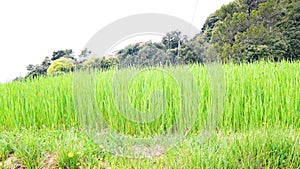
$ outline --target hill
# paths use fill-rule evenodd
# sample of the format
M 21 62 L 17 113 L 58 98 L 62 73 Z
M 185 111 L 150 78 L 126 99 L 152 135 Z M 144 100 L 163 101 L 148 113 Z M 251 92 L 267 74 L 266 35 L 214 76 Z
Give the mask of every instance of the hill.
M 208 43 L 209 41 L 216 49 L 222 61 L 233 61 L 238 62 L 243 61 L 250 62 L 265 59 L 274 61 L 278 61 L 283 59 L 290 60 L 300 60 L 300 1 L 294 0 L 236 0 L 224 6 L 208 17 L 202 29 L 202 33 Z

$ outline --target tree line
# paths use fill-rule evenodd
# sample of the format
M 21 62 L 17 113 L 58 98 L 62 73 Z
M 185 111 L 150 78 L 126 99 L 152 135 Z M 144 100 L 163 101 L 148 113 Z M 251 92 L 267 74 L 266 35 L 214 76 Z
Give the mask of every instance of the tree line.
M 92 68 L 99 69 L 107 69 L 111 67 L 116 67 L 139 66 L 143 67 L 148 66 L 165 65 L 188 64 L 199 63 L 203 64 L 215 60 L 221 61 L 223 63 L 232 62 L 236 63 L 247 62 L 253 62 L 262 60 L 275 61 L 275 62 L 283 60 L 295 61 L 300 59 L 300 1 L 294 0 L 236 0 L 223 6 L 208 17 L 199 33 L 190 40 L 178 30 L 167 33 L 160 42 L 150 42 L 152 41 L 131 44 L 117 52 L 115 57 L 108 57 L 102 56 L 97 58 L 89 57 L 91 52 L 86 48 L 76 57 L 72 49 L 54 51 L 51 57 L 46 57 L 41 64 L 27 66 L 28 73 L 24 79 L 39 77 L 41 76 L 61 74 L 76 69 L 88 69 Z

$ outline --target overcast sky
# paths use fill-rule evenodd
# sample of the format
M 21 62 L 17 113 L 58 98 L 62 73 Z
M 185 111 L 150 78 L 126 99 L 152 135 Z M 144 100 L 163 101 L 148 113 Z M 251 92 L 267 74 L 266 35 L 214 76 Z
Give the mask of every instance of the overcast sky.
M 0 4 L 0 82 L 5 82 L 14 78 L 17 76 L 26 74 L 26 66 L 29 64 L 39 64 L 45 56 L 51 56 L 53 51 L 61 49 L 73 49 L 78 54 L 84 47 L 90 38 L 98 31 L 105 26 L 117 20 L 130 15 L 146 13 L 158 13 L 171 15 L 185 20 L 200 29 L 208 16 L 224 4 L 233 0 L 197 0 L 168 0 L 75 0 L 6 0 L 2 0 Z M 197 12 L 194 14 L 195 8 Z

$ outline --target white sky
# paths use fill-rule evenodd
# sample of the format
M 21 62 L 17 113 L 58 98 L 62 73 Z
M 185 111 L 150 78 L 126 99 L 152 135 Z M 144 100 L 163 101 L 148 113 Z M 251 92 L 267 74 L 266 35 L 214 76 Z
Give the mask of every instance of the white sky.
M 103 27 L 117 20 L 130 15 L 145 13 L 158 13 L 172 15 L 185 20 L 191 23 L 195 26 L 200 29 L 208 16 L 224 4 L 233 0 L 197 0 L 180 0 L 86 0 L 16 0 L 0 0 L 0 82 L 5 82 L 11 80 L 17 76 L 26 74 L 26 66 L 29 64 L 40 64 L 45 56 L 51 56 L 53 51 L 61 49 L 73 49 L 78 54 L 93 35 Z M 195 8 L 197 9 L 195 15 L 193 15 Z M 141 42 L 141 39 L 136 40 Z

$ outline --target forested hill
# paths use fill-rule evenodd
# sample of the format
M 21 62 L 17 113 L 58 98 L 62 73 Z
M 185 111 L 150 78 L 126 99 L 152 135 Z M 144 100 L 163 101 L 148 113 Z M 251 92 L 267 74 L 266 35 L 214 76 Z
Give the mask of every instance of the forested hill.
M 300 60 L 300 0 L 236 0 L 224 6 L 208 17 L 202 29 L 202 33 L 205 37 L 206 41 L 211 42 L 216 49 L 221 59 L 225 62 L 229 60 L 237 62 L 243 61 L 247 61 L 249 62 L 264 59 L 276 61 L 284 59 L 289 60 Z
M 189 39 L 178 30 L 166 33 L 161 42 L 150 42 L 131 44 L 117 52 L 115 57 L 96 56 L 100 58 L 92 58 L 88 57 L 90 53 L 89 49 L 84 49 L 79 56 L 75 56 L 72 50 L 64 50 L 54 51 L 52 57 L 46 57 L 40 65 L 30 65 L 27 67 L 28 73 L 25 79 L 29 78 L 33 78 L 50 74 L 59 74 L 76 69 L 88 69 L 92 68 L 99 69 L 106 69 L 115 66 L 151 66 L 169 64 L 175 65 L 180 64 L 205 63 L 216 59 L 224 63 L 231 62 L 237 63 L 244 62 L 248 63 L 262 60 L 275 61 L 287 60 L 291 61 L 300 60 L 300 0 L 236 0 L 223 6 L 208 17 L 201 31 L 194 38 Z

